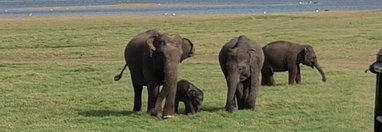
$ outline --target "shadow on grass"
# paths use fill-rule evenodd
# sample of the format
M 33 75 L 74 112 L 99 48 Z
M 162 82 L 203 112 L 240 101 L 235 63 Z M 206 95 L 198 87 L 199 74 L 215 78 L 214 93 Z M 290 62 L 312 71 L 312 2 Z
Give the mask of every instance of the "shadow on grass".
M 223 107 L 204 107 L 200 110 L 202 111 L 211 112 L 223 111 L 226 109 Z
M 123 116 L 140 115 L 144 113 L 138 112 L 128 111 L 110 110 L 84 110 L 86 111 L 82 111 L 78 112 L 78 116 L 79 115 L 87 117 L 98 117 L 115 116 Z M 205 107 L 200 111 L 211 112 L 224 111 L 224 107 Z M 179 111 L 181 115 L 182 114 L 184 114 L 184 112 L 182 113 L 182 111 Z
M 287 86 L 290 84 L 286 83 L 277 83 L 274 85 L 262 85 L 259 87 L 264 88 L 262 87 L 269 88 L 281 86 Z M 292 84 L 291 86 L 293 86 Z
M 85 111 L 82 111 L 78 113 L 79 115 L 89 117 L 97 117 L 114 116 L 124 116 L 135 115 L 139 115 L 139 113 L 131 111 L 126 111 L 110 110 L 89 110 Z

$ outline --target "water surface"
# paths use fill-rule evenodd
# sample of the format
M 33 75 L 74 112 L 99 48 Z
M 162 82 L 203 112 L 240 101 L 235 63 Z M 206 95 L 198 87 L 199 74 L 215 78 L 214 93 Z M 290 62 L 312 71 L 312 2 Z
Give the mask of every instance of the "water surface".
M 157 0 L 0 0 L 0 16 L 54 16 L 77 15 L 178 15 L 223 13 L 227 14 L 232 13 L 238 14 L 259 13 L 288 12 L 317 12 L 337 10 L 369 10 L 382 9 L 382 0 L 281 0 L 235 0 L 237 1 L 226 0 L 162 0 L 158 2 Z M 103 5 L 138 4 L 148 4 L 151 6 L 133 7 L 135 5 L 118 8 L 96 8 Z M 80 7 L 96 7 L 94 8 L 72 8 L 73 6 Z M 57 7 L 63 7 L 61 8 L 55 8 Z

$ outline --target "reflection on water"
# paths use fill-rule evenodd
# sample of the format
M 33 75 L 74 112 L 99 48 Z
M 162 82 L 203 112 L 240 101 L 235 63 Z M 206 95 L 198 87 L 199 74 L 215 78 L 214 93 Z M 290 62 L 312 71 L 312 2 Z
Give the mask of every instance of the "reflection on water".
M 260 13 L 283 12 L 316 12 L 334 10 L 355 10 L 378 9 L 382 9 L 382 0 L 282 0 L 284 1 L 276 0 L 238 0 L 234 1 L 228 0 L 182 0 L 181 2 L 178 0 L 162 0 L 158 2 L 154 0 L 80 0 L 12 0 L 14 1 L 6 0 L 0 0 L 0 16 L 52 16 L 75 15 L 111 15 L 115 14 L 134 15 L 160 15 L 173 14 L 180 15 L 195 14 L 218 13 Z M 116 8 L 101 8 L 101 5 L 131 4 L 133 3 L 138 3 L 142 4 L 147 3 L 151 3 L 150 6 L 146 6 L 131 8 L 135 5 Z M 95 6 L 95 8 L 71 8 L 77 6 Z M 65 7 L 63 8 L 56 8 L 58 7 Z

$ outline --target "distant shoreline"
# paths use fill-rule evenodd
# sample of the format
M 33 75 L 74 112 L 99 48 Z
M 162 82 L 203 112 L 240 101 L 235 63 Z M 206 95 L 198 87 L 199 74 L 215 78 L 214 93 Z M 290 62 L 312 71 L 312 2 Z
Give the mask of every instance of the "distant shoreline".
M 320 12 L 335 11 L 350 10 L 359 11 L 378 10 L 382 8 L 362 7 L 352 7 L 349 9 L 340 6 L 336 7 L 332 7 L 331 5 L 321 5 L 317 4 L 307 5 L 303 5 L 296 3 L 274 4 L 263 4 L 265 5 L 257 4 L 202 4 L 178 3 L 170 4 L 148 3 L 125 3 L 121 4 L 97 5 L 62 6 L 34 7 L 16 8 L 10 9 L 0 10 L 0 16 L 16 17 L 19 16 L 86 16 L 109 15 L 146 15 L 150 16 L 165 15 L 173 16 L 180 15 L 187 15 L 210 14 L 256 14 L 279 13 L 308 12 Z
M 130 18 L 136 20 L 141 20 L 139 19 L 146 20 L 150 19 L 159 21 L 166 20 L 191 19 L 222 19 L 228 17 L 239 17 L 272 16 L 285 16 L 283 15 L 292 16 L 315 17 L 323 16 L 338 17 L 357 17 L 362 16 L 366 14 L 378 14 L 382 15 L 382 9 L 377 9 L 379 10 L 339 10 L 323 12 L 318 13 L 314 12 L 289 12 L 271 13 L 267 14 L 257 13 L 248 14 L 250 13 L 243 14 L 241 13 L 233 14 L 235 13 L 225 14 L 224 13 L 218 14 L 193 14 L 173 16 L 157 15 L 123 15 L 119 14 L 115 15 L 85 15 L 83 16 L 79 15 L 57 16 L 20 16 L 16 17 L 12 16 L 0 16 L 0 20 L 3 19 L 3 20 L 10 19 L 37 19 L 35 20 L 42 19 L 71 19 L 94 18 L 108 18 L 112 19 L 121 18 Z
M 120 9 L 137 8 L 145 8 L 156 7 L 160 5 L 153 3 L 127 3 L 125 4 L 121 4 L 103 5 L 98 5 L 74 6 L 61 6 L 43 7 L 31 7 L 25 8 L 23 9 L 30 10 L 51 10 L 49 9 L 58 10 L 69 10 L 67 9 L 75 10 L 79 10 L 96 9 Z

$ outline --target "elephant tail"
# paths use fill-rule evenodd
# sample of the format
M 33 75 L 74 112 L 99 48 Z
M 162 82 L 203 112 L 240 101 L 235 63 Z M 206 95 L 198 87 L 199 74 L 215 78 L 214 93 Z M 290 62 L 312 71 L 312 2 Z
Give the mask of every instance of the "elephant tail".
M 123 73 L 127 66 L 127 64 L 125 64 L 121 72 L 119 73 L 121 74 L 119 74 L 114 77 L 114 81 L 119 81 L 122 77 Z

